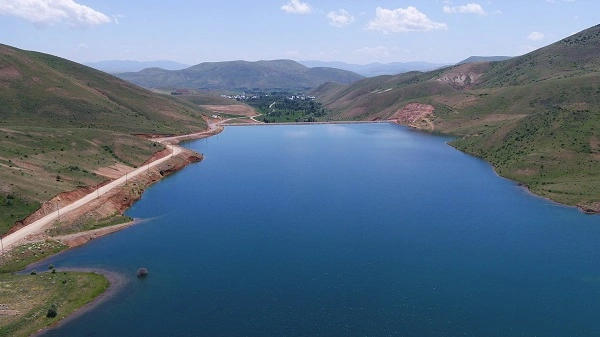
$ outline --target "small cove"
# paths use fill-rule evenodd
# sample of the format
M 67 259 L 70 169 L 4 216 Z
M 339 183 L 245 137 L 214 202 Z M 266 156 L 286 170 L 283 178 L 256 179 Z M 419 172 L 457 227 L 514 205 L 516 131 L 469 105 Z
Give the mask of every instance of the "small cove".
M 513 182 L 497 177 L 488 164 L 445 145 L 449 138 L 424 134 L 391 124 L 228 127 L 222 134 L 185 145 L 206 155 L 206 159 L 152 186 L 126 214 L 149 220 L 50 259 L 55 266 L 101 268 L 132 276 L 140 266 L 150 270 L 149 278 L 131 282 L 117 295 L 76 319 L 43 336 L 377 336 L 600 336 L 600 249 L 600 218 L 532 196 Z

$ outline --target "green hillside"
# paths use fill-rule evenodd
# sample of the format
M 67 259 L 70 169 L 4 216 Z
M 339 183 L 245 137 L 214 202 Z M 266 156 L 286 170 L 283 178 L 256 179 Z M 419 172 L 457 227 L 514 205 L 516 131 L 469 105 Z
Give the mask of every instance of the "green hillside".
M 158 68 L 145 69 L 139 72 L 118 74 L 119 77 L 137 85 L 148 88 L 171 89 L 183 88 L 198 89 L 251 89 L 296 88 L 301 89 L 314 88 L 326 82 L 352 83 L 364 77 L 352 72 L 338 69 L 321 67 L 309 68 L 291 60 L 273 60 L 252 62 L 242 61 L 216 62 L 206 62 L 178 71 L 170 71 Z
M 578 205 L 585 210 L 600 210 L 600 55 L 600 24 L 523 56 L 499 62 L 463 64 L 427 73 L 414 73 L 365 79 L 348 86 L 323 86 L 315 91 L 318 98 L 332 111 L 331 119 L 387 119 L 410 103 L 420 103 L 433 106 L 435 110 L 430 118 L 434 130 L 459 136 L 452 144 L 459 149 L 481 157 L 492 163 L 499 174 L 525 184 L 535 193 L 569 205 Z
M 194 104 L 176 100 L 168 96 L 158 95 L 112 76 L 82 65 L 46 54 L 21 50 L 0 44 L 0 230 L 8 224 L 23 218 L 37 208 L 39 203 L 49 199 L 58 193 L 75 189 L 79 186 L 94 185 L 107 179 L 94 173 L 98 168 L 119 164 L 135 167 L 141 164 L 163 147 L 134 135 L 139 134 L 182 134 L 206 129 L 206 124 L 201 117 L 202 110 Z

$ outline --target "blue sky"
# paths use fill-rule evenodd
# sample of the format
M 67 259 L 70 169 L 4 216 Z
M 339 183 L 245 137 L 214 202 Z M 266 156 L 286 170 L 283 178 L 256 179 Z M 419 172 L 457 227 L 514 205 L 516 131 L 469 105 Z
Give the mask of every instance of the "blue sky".
M 599 23 L 600 3 L 596 0 L 497 0 L 493 1 L 427 0 L 396 1 L 378 0 L 272 0 L 250 1 L 229 0 L 209 1 L 173 0 L 169 1 L 75 0 L 0 0 L 0 42 L 23 49 L 40 51 L 80 62 L 92 62 L 104 60 L 171 60 L 189 64 L 211 61 L 277 59 L 340 61 L 352 63 L 427 61 L 437 63 L 453 63 L 474 55 L 488 56 L 497 55 L 517 56 L 541 47 Z

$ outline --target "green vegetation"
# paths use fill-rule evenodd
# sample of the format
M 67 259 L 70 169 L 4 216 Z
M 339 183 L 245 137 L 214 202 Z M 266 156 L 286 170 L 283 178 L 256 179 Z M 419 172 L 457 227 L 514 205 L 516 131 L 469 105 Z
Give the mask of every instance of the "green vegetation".
M 266 123 L 306 122 L 315 122 L 319 118 L 325 116 L 326 112 L 321 103 L 315 101 L 313 96 L 307 96 L 302 92 L 298 93 L 286 91 L 272 91 L 268 93 L 260 91 L 250 91 L 237 98 L 251 106 L 261 113 L 261 120 Z
M 503 61 L 463 64 L 425 73 L 414 72 L 395 76 L 383 76 L 363 80 L 348 86 L 325 85 L 312 92 L 331 112 L 326 119 L 359 120 L 388 119 L 408 104 L 414 102 L 432 105 L 436 109 L 430 118 L 436 131 L 460 136 L 451 145 L 489 161 L 501 175 L 525 184 L 535 193 L 567 205 L 577 205 L 587 210 L 600 211 L 600 54 L 596 53 L 600 45 L 600 24 L 529 54 Z
M 205 111 L 197 105 L 165 95 L 159 95 L 133 85 L 112 76 L 64 59 L 45 54 L 21 50 L 0 44 L 0 63 L 2 67 L 0 78 L 0 200 L 0 230 L 3 234 L 17 221 L 21 220 L 38 208 L 41 203 L 62 192 L 74 190 L 81 186 L 93 186 L 108 179 L 97 174 L 98 169 L 118 164 L 134 167 L 142 165 L 151 155 L 165 147 L 135 135 L 156 134 L 183 134 L 205 130 L 207 126 L 202 117 Z
M 18 275 L 4 273 L 0 274 L 0 297 L 1 309 L 8 311 L 11 315 L 0 315 L 0 336 L 25 337 L 43 328 L 54 324 L 60 319 L 68 315 L 92 300 L 107 289 L 108 281 L 104 276 L 92 273 L 66 272 L 59 272 L 55 273 L 47 272 L 34 275 Z
M 41 205 L 37 202 L 29 202 L 12 194 L 5 195 L 0 195 L 0 236 L 6 233 L 14 222 L 24 218 L 38 209 Z
M 58 272 L 53 265 L 48 265 L 48 271 L 43 273 L 32 271 L 27 275 L 17 275 L 12 272 L 24 269 L 26 266 L 55 254 L 67 248 L 66 246 L 55 241 L 45 241 L 18 246 L 3 254 L 0 260 L 0 309 L 4 314 L 0 316 L 0 336 L 28 336 L 42 328 L 49 326 L 73 312 L 105 291 L 108 286 L 108 281 L 104 276 L 92 273 L 66 272 Z
M 97 219 L 89 214 L 85 216 L 83 216 L 67 226 L 59 226 L 58 224 L 49 230 L 48 234 L 53 237 L 70 234 L 93 230 L 134 221 L 131 217 L 122 215 L 119 212 L 101 219 Z
M 42 242 L 30 243 L 12 248 L 10 251 L 5 252 L 3 256 L 0 260 L 0 274 L 5 273 L 9 273 L 18 271 L 33 263 L 48 257 L 61 251 L 69 247 L 56 241 L 49 240 Z

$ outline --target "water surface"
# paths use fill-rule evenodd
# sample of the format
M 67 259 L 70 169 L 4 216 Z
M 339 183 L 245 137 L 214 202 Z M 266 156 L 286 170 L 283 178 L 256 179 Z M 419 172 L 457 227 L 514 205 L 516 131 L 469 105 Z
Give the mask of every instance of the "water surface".
M 48 332 L 46 336 L 503 336 L 600 336 L 600 219 L 531 195 L 512 182 L 497 176 L 488 164 L 445 145 L 449 139 L 420 133 L 392 124 L 355 125 L 326 125 L 229 127 L 220 135 L 185 144 L 207 158 L 151 187 L 127 214 L 147 221 L 58 256 L 49 262 L 56 266 L 105 268 L 133 276 L 139 267 L 149 268 L 149 278 L 132 282 L 119 295 L 70 323 Z

